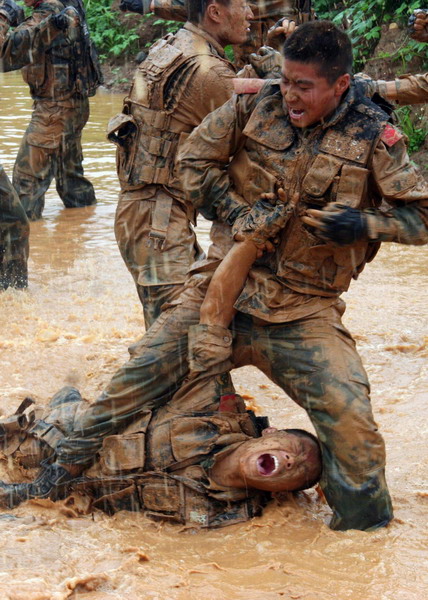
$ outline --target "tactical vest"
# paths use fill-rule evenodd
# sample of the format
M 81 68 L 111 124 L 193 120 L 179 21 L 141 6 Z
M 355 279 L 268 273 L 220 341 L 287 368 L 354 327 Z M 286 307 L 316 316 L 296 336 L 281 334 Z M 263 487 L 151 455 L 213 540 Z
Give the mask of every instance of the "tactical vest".
M 174 189 L 174 195 L 184 198 L 184 194 L 175 173 L 174 163 L 178 148 L 194 127 L 178 120 L 174 114 L 190 79 L 200 65 L 200 56 L 213 56 L 207 42 L 203 53 L 193 45 L 193 34 L 183 28 L 174 35 L 169 34 L 152 46 L 147 57 L 138 67 L 129 96 L 125 98 L 123 112 L 111 119 L 107 129 L 108 138 L 117 144 L 117 166 L 118 176 L 123 190 L 130 190 L 151 184 L 160 184 Z
M 350 102 L 348 108 L 336 123 L 321 130 L 317 136 L 309 137 L 306 145 L 303 141 L 293 156 L 291 150 L 298 134 L 290 124 L 282 109 L 282 97 L 277 85 L 267 85 L 260 93 L 243 131 L 245 138 L 244 147 L 235 158 L 231 166 L 231 177 L 238 192 L 251 205 L 259 198 L 261 190 L 274 192 L 280 186 L 291 194 L 298 192 L 300 199 L 297 214 L 291 217 L 282 233 L 280 245 L 275 253 L 263 259 L 269 268 L 290 288 L 301 293 L 335 297 L 347 290 L 352 277 L 356 278 L 366 263 L 372 260 L 380 245 L 363 241 L 344 247 L 338 247 L 320 240 L 313 230 L 301 221 L 300 216 L 309 208 L 320 208 L 333 201 L 356 208 L 377 207 L 381 201 L 375 190 L 370 188 L 370 172 L 367 167 L 389 118 L 385 113 L 367 99 L 362 97 Z
M 255 417 L 251 411 L 240 413 L 223 411 L 212 413 L 196 413 L 181 415 L 150 428 L 151 414 L 147 414 L 129 426 L 122 434 L 109 436 L 104 439 L 98 463 L 82 477 L 67 485 L 65 492 L 81 492 L 92 496 L 92 506 L 111 514 L 120 510 L 144 511 L 147 516 L 205 528 L 218 527 L 245 521 L 260 513 L 271 495 L 259 491 L 213 486 L 208 480 L 203 463 L 210 460 L 214 452 L 239 444 L 251 437 L 259 437 L 261 429 L 269 425 L 264 417 Z M 39 466 L 43 459 L 54 460 L 56 447 L 61 439 L 73 431 L 75 412 L 83 400 L 75 388 L 66 387 L 56 394 L 47 408 L 35 407 L 32 399 L 26 399 L 12 416 L 0 422 L 0 438 L 2 453 L 28 468 Z
M 74 39 L 68 38 L 66 32 L 56 38 L 38 61 L 22 68 L 23 79 L 29 85 L 31 96 L 37 100 L 53 100 L 59 101 L 66 100 L 74 96 L 88 97 L 94 95 L 99 85 L 103 83 L 103 78 L 96 50 L 90 38 L 84 7 L 81 0 L 47 0 L 41 3 L 40 8 L 45 4 L 47 9 L 54 9 L 55 14 L 69 6 L 74 7 L 79 13 L 80 24 L 76 29 L 78 36 Z
M 205 460 L 209 461 L 213 453 L 259 435 L 257 420 L 251 412 L 237 413 L 218 412 L 214 413 L 196 413 L 178 416 L 149 428 L 150 415 L 146 415 L 141 421 L 132 424 L 124 433 L 105 438 L 100 454 L 99 468 L 88 473 L 92 476 L 73 483 L 73 487 L 94 496 L 93 506 L 112 514 L 119 510 L 144 511 L 147 516 L 203 527 L 217 527 L 245 521 L 259 513 L 270 496 L 260 491 L 212 486 L 208 480 L 203 464 Z

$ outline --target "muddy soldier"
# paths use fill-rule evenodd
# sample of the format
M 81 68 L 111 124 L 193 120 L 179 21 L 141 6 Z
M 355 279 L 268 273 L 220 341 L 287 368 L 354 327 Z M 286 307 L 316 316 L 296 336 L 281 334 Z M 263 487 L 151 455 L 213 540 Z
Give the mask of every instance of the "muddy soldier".
M 159 314 L 163 303 L 174 299 L 181 290 L 189 266 L 202 255 L 192 226 L 195 222 L 195 211 L 186 201 L 182 187 L 176 176 L 174 161 L 178 147 L 191 131 L 210 112 L 225 102 L 233 93 L 234 67 L 225 57 L 223 48 L 228 44 L 241 42 L 246 39 L 252 13 L 244 0 L 190 0 L 188 22 L 174 36 L 170 35 L 154 44 L 150 49 L 147 57 L 137 69 L 129 96 L 125 99 L 123 112 L 109 122 L 109 138 L 117 143 L 118 176 L 121 188 L 115 223 L 115 234 L 123 258 L 134 279 L 144 312 L 147 329 Z
M 32 15 L 5 36 L 1 50 L 1 67 L 3 71 L 22 69 L 23 78 L 29 86 L 34 103 L 31 120 L 22 140 L 15 164 L 13 175 L 13 185 L 30 220 L 36 220 L 42 217 L 45 193 L 54 177 L 59 196 L 67 208 L 90 205 L 96 202 L 93 186 L 83 175 L 81 136 L 89 115 L 89 104 L 88 97 L 94 95 L 101 80 L 96 54 L 90 39 L 81 0 L 25 0 L 25 4 L 34 9 Z M 49 16 L 52 36 L 36 36 L 36 43 L 44 43 L 44 49 L 37 45 L 32 45 L 32 30 L 42 25 Z M 13 0 L 2 0 L 2 7 L 14 5 Z
M 203 383 L 203 393 L 191 385 L 184 386 L 166 406 L 137 420 L 124 432 L 106 438 L 96 464 L 80 478 L 55 489 L 58 498 L 76 490 L 91 497 L 90 509 L 100 508 L 110 513 L 120 509 L 143 510 L 151 516 L 202 527 L 218 527 L 244 521 L 259 513 L 270 498 L 268 491 L 288 491 L 309 488 L 319 479 L 321 467 L 319 446 L 314 436 L 302 430 L 278 430 L 267 426 L 267 419 L 246 411 L 242 398 L 235 394 L 228 377 L 218 375 Z M 76 389 L 67 387 L 57 393 L 47 407 L 37 407 L 27 398 L 12 417 L 0 420 L 0 448 L 5 456 L 25 467 L 39 466 L 41 461 L 52 460 L 59 440 L 74 429 L 80 411 L 85 410 L 86 404 Z M 0 485 L 0 505 L 11 508 L 34 494 L 34 484 Z
M 234 45 L 234 65 L 239 68 L 247 64 L 250 60 L 250 55 L 256 51 L 268 41 L 271 30 L 285 18 L 299 24 L 314 18 L 311 0 L 258 0 L 248 3 L 254 15 L 250 28 L 250 34 L 246 40 L 238 45 Z M 184 22 L 188 19 L 184 0 L 121 0 L 119 7 L 124 11 L 134 12 L 140 14 L 147 14 L 152 12 L 157 16 L 167 20 L 172 20 Z
M 245 287 L 235 306 L 238 310 L 230 332 L 216 328 L 212 331 L 213 347 L 233 337 L 233 359 L 235 366 L 250 362 L 260 367 L 309 413 L 323 447 L 324 472 L 321 484 L 334 513 L 332 527 L 342 529 L 353 527 L 363 529 L 388 523 L 393 513 L 384 477 L 384 448 L 370 409 L 367 378 L 351 337 L 340 321 L 345 307 L 340 295 L 376 252 L 381 240 L 420 245 L 428 241 L 428 186 L 409 161 L 402 135 L 388 123 L 388 117 L 367 99 L 357 97 L 350 79 L 352 60 L 350 41 L 330 24 L 321 22 L 302 25 L 285 43 L 285 58 L 281 86 L 269 84 L 256 96 L 239 95 L 208 117 L 187 141 L 180 155 L 185 187 L 196 207 L 208 218 L 215 220 L 211 236 L 220 242 L 231 225 L 236 239 L 244 239 L 257 229 L 257 219 L 246 204 L 255 202 L 261 191 L 274 191 L 280 186 L 299 193 L 300 201 L 295 216 L 288 221 L 275 254 L 266 256 L 250 274 Z M 230 156 L 235 156 L 236 168 L 233 185 L 227 168 Z M 378 209 L 382 196 L 392 207 L 385 213 Z M 206 329 L 204 354 L 209 352 Z
M 229 329 L 217 326 L 204 332 L 203 361 L 219 347 L 231 348 L 230 357 L 214 368 L 219 369 L 254 364 L 307 412 L 317 432 L 323 455 L 323 471 L 320 484 L 333 511 L 332 529 L 369 529 L 386 525 L 392 517 L 392 506 L 385 479 L 385 453 L 383 440 L 374 421 L 369 398 L 369 384 L 353 339 L 340 320 L 345 308 L 341 294 L 375 254 L 382 240 L 414 245 L 428 243 L 428 186 L 409 160 L 402 135 L 389 123 L 388 115 L 358 93 L 351 78 L 352 48 L 348 37 L 328 22 L 303 24 L 284 44 L 285 58 L 281 85 L 269 81 L 258 94 L 238 94 L 204 120 L 184 144 L 180 153 L 183 181 L 192 201 L 213 224 L 211 234 L 213 242 L 206 261 L 194 268 L 180 298 L 162 313 L 144 337 L 130 349 L 131 358 L 114 376 L 100 398 L 80 413 L 73 432 L 57 444 L 57 462 L 44 468 L 36 481 L 45 496 L 55 493 L 56 485 L 75 477 L 101 448 L 103 438 L 116 433 L 148 411 L 167 403 L 188 375 L 188 348 L 198 347 L 198 327 L 201 305 L 210 277 L 236 239 L 257 239 L 259 227 L 263 233 L 271 212 L 258 203 L 261 194 L 288 191 L 287 205 L 297 193 L 300 200 L 279 236 L 279 245 L 274 253 L 263 255 L 250 271 L 243 291 L 234 306 L 237 312 Z M 379 210 L 382 197 L 390 208 Z M 210 377 L 210 371 L 199 376 Z
M 29 223 L 25 212 L 13 187 L 2 166 L 0 164 L 0 291 L 9 288 L 7 287 L 21 288 L 27 287 L 28 279 L 27 260 L 28 262 L 29 245 L 28 241 L 29 235 Z

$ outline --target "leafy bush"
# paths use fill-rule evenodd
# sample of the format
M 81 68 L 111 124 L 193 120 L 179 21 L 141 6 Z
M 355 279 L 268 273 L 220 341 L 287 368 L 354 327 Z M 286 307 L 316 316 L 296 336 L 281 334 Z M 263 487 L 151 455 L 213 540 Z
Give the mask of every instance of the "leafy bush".
M 370 58 L 380 38 L 382 25 L 387 23 L 396 22 L 406 26 L 409 17 L 413 10 L 423 5 L 420 0 L 405 3 L 401 0 L 344 0 L 333 4 L 330 0 L 315 0 L 314 5 L 319 18 L 331 19 L 336 25 L 340 26 L 345 24 L 349 27 L 347 31 L 354 45 L 354 51 L 355 67 L 357 71 L 362 70 L 366 61 Z M 421 57 L 425 62 L 427 59 L 426 44 L 417 43 L 408 36 L 402 46 L 398 47 L 393 55 L 384 56 L 384 58 L 396 58 L 402 61 L 404 72 L 409 61 L 416 56 Z
M 119 19 L 117 13 L 111 9 L 112 0 L 84 0 L 86 11 L 88 25 L 91 33 L 91 37 L 97 48 L 100 56 L 100 60 L 103 61 L 117 57 L 123 54 L 135 54 L 138 50 L 138 41 L 139 37 L 136 31 L 136 28 L 123 25 Z

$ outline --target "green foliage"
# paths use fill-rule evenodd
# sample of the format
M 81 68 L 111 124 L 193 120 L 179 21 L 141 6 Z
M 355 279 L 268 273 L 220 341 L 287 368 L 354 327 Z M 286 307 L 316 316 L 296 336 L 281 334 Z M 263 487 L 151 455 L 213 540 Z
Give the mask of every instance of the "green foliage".
M 382 25 L 393 22 L 406 26 L 407 21 L 413 10 L 423 5 L 420 0 L 405 3 L 401 0 L 344 0 L 333 4 L 330 0 L 314 0 L 314 6 L 319 18 L 331 19 L 336 25 L 341 26 L 345 24 L 349 27 L 347 31 L 354 45 L 354 55 L 356 72 L 362 70 L 367 60 L 369 60 L 380 38 Z M 416 56 L 427 60 L 426 44 L 417 43 L 408 36 L 402 45 L 397 48 L 392 55 L 384 55 L 384 58 L 395 58 L 401 61 L 404 72 L 409 61 Z
M 135 27 L 129 27 L 121 24 L 118 18 L 117 12 L 111 9 L 112 0 L 84 0 L 86 11 L 88 25 L 91 33 L 91 37 L 97 47 L 101 61 L 103 61 L 117 57 L 123 54 L 135 54 L 138 50 L 138 41 L 139 37 Z
M 401 130 L 408 138 L 408 150 L 410 154 L 418 151 L 422 146 L 428 134 L 428 124 L 425 117 L 423 109 L 415 110 L 407 106 L 403 106 L 395 109 L 395 114 L 398 120 L 398 123 Z

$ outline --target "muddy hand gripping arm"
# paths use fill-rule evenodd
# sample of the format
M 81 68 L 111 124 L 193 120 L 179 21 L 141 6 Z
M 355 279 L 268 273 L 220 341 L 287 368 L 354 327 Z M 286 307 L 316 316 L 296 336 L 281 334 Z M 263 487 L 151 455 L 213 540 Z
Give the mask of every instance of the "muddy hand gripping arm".
M 189 363 L 191 373 L 201 372 L 220 364 L 225 370 L 232 351 L 232 333 L 227 329 L 235 313 L 234 305 L 243 288 L 249 271 L 255 259 L 261 256 L 264 251 L 273 251 L 275 247 L 270 239 L 275 238 L 281 229 L 283 229 L 294 211 L 298 198 L 298 194 L 289 201 L 283 189 L 278 189 L 278 195 L 266 194 L 234 222 L 233 231 L 236 242 L 217 268 L 210 283 L 200 311 L 200 323 L 189 328 Z

